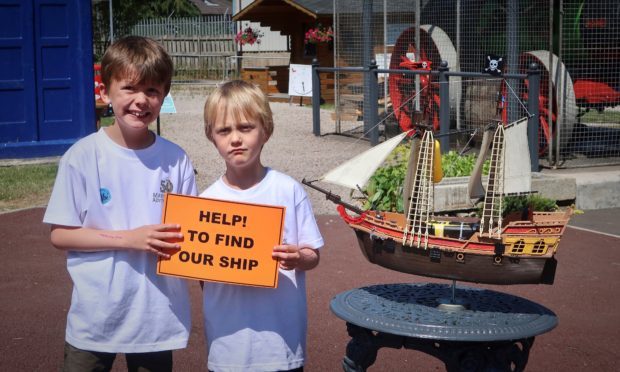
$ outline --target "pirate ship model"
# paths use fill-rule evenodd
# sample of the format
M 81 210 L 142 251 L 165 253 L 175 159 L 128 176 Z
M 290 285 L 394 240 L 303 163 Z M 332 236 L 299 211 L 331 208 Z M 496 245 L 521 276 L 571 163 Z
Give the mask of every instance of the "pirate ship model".
M 572 212 L 526 212 L 517 219 L 503 218 L 502 213 L 503 196 L 531 193 L 531 180 L 526 118 L 508 125 L 500 123 L 490 125 L 484 133 L 482 146 L 468 186 L 471 198 L 484 198 L 481 218 L 436 216 L 434 212 L 434 184 L 438 177 L 437 160 L 439 153 L 432 131 L 428 130 L 413 137 L 407 175 L 403 189 L 405 214 L 370 210 L 364 211 L 344 201 L 338 196 L 306 180 L 301 182 L 325 194 L 328 199 L 335 203 L 342 218 L 355 232 L 361 249 L 368 261 L 390 269 L 423 276 L 489 284 L 553 284 L 557 262 L 554 256 Z M 391 151 L 410 133 L 404 132 L 330 171 L 319 180 L 355 189 L 363 186 Z M 482 182 L 482 168 L 490 147 L 490 167 L 485 189 Z

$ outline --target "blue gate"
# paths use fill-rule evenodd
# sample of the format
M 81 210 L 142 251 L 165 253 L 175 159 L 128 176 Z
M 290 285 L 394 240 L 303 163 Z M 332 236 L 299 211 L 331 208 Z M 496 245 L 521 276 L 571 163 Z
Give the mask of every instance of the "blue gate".
M 80 0 L 0 0 L 0 158 L 21 158 L 60 155 L 75 141 L 95 130 L 94 95 L 92 48 L 91 2 Z

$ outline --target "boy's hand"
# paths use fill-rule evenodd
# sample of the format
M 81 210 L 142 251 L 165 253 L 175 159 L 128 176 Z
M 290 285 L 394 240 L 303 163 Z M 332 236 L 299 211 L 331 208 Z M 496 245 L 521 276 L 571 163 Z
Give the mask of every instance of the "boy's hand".
M 298 265 L 301 257 L 299 251 L 299 247 L 292 245 L 278 245 L 280 246 L 275 246 L 272 255 L 273 258 L 279 260 L 279 266 L 284 270 L 291 270 L 295 269 Z
M 176 250 L 180 249 L 180 245 L 175 242 L 183 240 L 183 235 L 180 231 L 180 225 L 176 224 L 157 224 L 155 225 L 146 225 L 128 232 L 127 237 L 127 242 L 130 248 L 133 249 L 148 251 L 162 257 L 169 258 L 170 254 L 166 253 L 165 250 Z
M 54 247 L 62 250 L 91 252 L 111 250 L 134 250 L 147 251 L 166 258 L 171 257 L 165 250 L 177 250 L 181 248 L 178 242 L 183 240 L 183 236 L 180 230 L 180 224 L 156 224 L 154 225 L 147 225 L 131 230 L 99 230 L 90 228 L 55 225 L 51 226 L 51 241 Z
M 307 247 L 301 247 L 293 245 L 284 244 L 284 245 L 275 246 L 272 255 L 273 258 L 279 260 L 279 266 L 284 270 L 291 270 L 295 269 L 304 270 L 309 270 L 317 266 L 319 261 L 319 254 L 317 250 Z

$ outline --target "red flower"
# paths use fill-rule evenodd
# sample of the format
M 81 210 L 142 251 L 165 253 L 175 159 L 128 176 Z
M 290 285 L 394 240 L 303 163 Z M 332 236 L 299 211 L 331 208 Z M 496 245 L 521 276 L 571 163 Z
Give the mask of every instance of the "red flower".
M 316 28 L 312 28 L 308 30 L 305 34 L 305 44 L 310 44 L 308 43 L 315 44 L 321 42 L 330 42 L 333 38 L 333 31 L 331 27 L 325 28 L 319 24 Z
M 260 44 L 260 39 L 264 34 L 259 31 L 253 29 L 249 26 L 244 29 L 238 32 L 235 37 L 235 42 L 241 45 L 249 44 L 252 45 L 255 43 Z

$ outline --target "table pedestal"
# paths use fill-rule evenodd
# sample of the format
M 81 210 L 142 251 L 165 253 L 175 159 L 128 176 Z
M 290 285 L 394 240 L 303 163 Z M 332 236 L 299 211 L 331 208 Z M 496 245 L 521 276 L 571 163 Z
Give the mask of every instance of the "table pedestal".
M 378 350 L 383 347 L 413 349 L 432 355 L 444 363 L 447 371 L 524 371 L 535 336 L 553 329 L 557 324 L 557 317 L 549 310 L 529 300 L 499 292 L 481 289 L 457 287 L 453 292 L 452 286 L 439 284 L 387 284 L 360 288 L 338 294 L 331 302 L 330 308 L 339 317 L 347 322 L 347 329 L 351 339 L 347 346 L 343 366 L 344 371 L 364 371 L 375 362 Z M 462 308 L 441 305 L 454 300 L 462 304 Z

